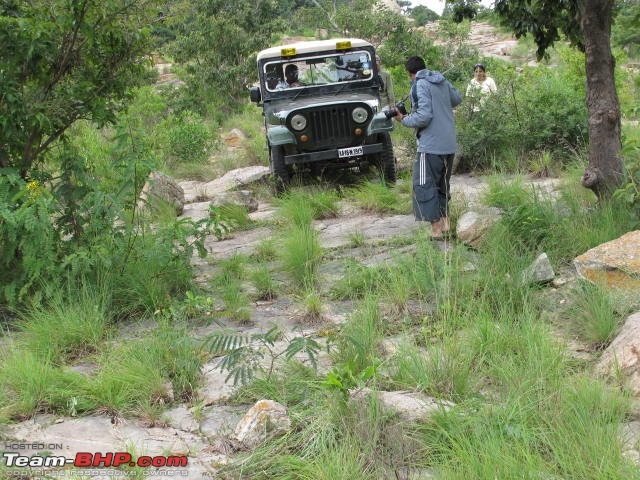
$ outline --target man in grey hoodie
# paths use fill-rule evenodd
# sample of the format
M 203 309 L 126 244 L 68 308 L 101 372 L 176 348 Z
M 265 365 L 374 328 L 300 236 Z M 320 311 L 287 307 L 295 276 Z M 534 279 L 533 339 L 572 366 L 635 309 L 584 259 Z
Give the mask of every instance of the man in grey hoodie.
M 448 214 L 448 202 L 450 198 L 450 180 L 454 155 L 456 151 L 456 135 L 453 110 L 462 100 L 462 96 L 440 72 L 427 70 L 423 58 L 414 55 L 406 61 L 405 67 L 412 81 L 410 94 L 412 110 L 411 114 L 405 115 L 398 111 L 395 119 L 405 126 L 415 128 L 417 140 L 417 153 L 413 168 L 413 211 L 417 221 L 430 221 L 432 229 L 432 238 L 441 239 L 450 229 Z

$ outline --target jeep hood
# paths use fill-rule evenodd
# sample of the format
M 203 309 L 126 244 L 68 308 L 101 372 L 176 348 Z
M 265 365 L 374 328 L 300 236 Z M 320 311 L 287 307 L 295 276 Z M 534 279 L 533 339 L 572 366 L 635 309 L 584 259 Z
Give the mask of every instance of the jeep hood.
M 306 97 L 302 95 L 296 99 L 291 98 L 275 99 L 264 104 L 265 115 L 274 114 L 278 113 L 281 116 L 285 116 L 291 111 L 303 108 L 327 106 L 332 106 L 346 103 L 361 102 L 366 103 L 373 107 L 379 105 L 378 97 L 374 94 L 364 93 L 362 91 L 356 92 L 347 92 L 328 94 L 320 96 Z

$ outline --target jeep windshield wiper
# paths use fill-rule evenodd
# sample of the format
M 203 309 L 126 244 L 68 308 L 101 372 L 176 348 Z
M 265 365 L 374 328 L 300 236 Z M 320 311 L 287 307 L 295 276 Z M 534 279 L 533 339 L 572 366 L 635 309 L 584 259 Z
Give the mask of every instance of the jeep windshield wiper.
M 296 94 L 293 98 L 293 101 L 297 100 L 297 99 L 302 93 L 306 91 L 308 87 L 302 87 Z
M 338 88 L 334 94 L 334 96 L 337 95 L 343 91 L 349 83 L 348 82 L 344 82 L 346 83 L 341 84 L 340 88 Z

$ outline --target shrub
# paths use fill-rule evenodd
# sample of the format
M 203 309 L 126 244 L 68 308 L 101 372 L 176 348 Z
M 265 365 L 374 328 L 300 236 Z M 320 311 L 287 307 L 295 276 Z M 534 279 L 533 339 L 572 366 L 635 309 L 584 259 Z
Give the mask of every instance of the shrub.
M 170 151 L 169 153 L 179 162 L 193 163 L 206 162 L 212 145 L 211 136 L 206 126 L 198 115 L 190 112 L 186 112 L 177 117 L 175 125 L 169 127 L 168 135 Z
M 498 92 L 487 98 L 481 110 L 474 112 L 470 103 L 464 102 L 458 110 L 457 124 L 462 153 L 460 169 L 487 169 L 494 166 L 490 163 L 493 158 L 507 158 L 515 153 L 517 159 L 526 159 L 531 152 L 547 151 L 567 159 L 568 153 L 583 148 L 587 140 L 587 113 L 584 101 L 584 89 L 576 86 L 576 76 L 570 69 L 554 70 L 540 66 L 535 69 L 526 70 L 522 75 L 505 77 L 498 81 Z M 525 166 L 527 162 L 518 162 Z
M 115 300 L 113 308 L 126 312 L 156 309 L 168 304 L 172 295 L 186 290 L 191 281 L 190 259 L 194 252 L 204 255 L 203 240 L 210 227 L 210 220 L 170 219 L 151 227 L 142 221 L 136 206 L 137 196 L 144 178 L 138 172 L 143 169 L 136 155 L 135 138 L 119 138 L 120 160 L 112 168 L 119 176 L 117 185 L 104 185 L 84 162 L 78 151 L 71 146 L 61 151 L 55 160 L 64 164 L 65 175 L 55 181 L 47 181 L 47 174 L 41 173 L 42 181 L 34 179 L 27 183 L 14 171 L 5 168 L 0 174 L 0 233 L 4 248 L 0 254 L 0 274 L 5 281 L 0 296 L 0 301 L 15 307 L 28 298 L 36 305 L 52 286 L 58 286 L 63 278 L 82 278 L 89 284 L 101 287 L 108 283 Z
M 614 197 L 624 203 L 634 211 L 636 216 L 640 217 L 640 130 L 637 129 L 633 130 L 629 129 L 623 133 L 623 144 L 622 153 L 625 159 L 626 174 L 626 180 L 622 187 L 614 193 Z
M 54 227 L 52 219 L 58 208 L 56 200 L 42 183 L 34 180 L 27 184 L 15 170 L 8 168 L 0 169 L 0 242 L 2 246 L 0 253 L 0 276 L 4 280 L 0 294 L 0 302 L 15 305 L 29 293 L 38 288 L 38 282 L 49 277 L 56 269 L 56 253 L 59 237 Z

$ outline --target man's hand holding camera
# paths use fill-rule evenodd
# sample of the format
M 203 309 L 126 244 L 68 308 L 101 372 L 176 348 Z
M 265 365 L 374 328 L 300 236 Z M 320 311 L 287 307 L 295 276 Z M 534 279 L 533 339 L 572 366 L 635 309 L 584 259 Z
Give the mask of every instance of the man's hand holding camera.
M 394 116 L 394 119 L 399 122 L 404 118 L 405 114 L 404 114 L 395 107 L 393 107 L 396 113 Z
M 399 102 L 394 106 L 390 107 L 389 109 L 384 112 L 387 118 L 395 118 L 395 120 L 400 121 L 407 115 L 407 111 L 404 102 Z

